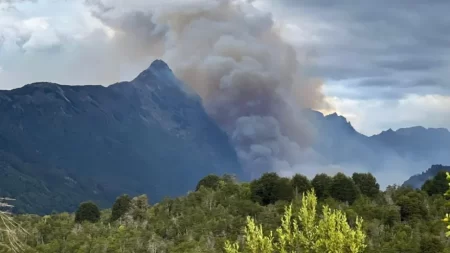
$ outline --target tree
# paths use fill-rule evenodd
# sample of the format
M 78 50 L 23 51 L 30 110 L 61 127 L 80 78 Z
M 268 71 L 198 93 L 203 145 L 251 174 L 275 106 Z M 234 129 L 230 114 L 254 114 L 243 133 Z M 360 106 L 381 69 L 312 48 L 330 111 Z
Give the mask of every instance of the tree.
M 375 177 L 370 173 L 353 173 L 352 178 L 354 182 L 359 189 L 362 194 L 372 198 L 379 194 L 380 190 L 380 187 Z
M 351 204 L 355 201 L 358 196 L 359 192 L 359 190 L 351 178 L 342 173 L 338 173 L 332 178 L 332 182 L 330 190 L 331 197 L 332 197 L 337 200 Z
M 244 243 L 237 242 L 233 243 L 226 241 L 224 249 L 226 253 L 252 252 L 252 253 L 261 252 L 308 252 L 312 253 L 327 252 L 344 252 L 356 253 L 363 252 L 366 247 L 365 240 L 366 236 L 363 231 L 362 224 L 362 219 L 356 217 L 356 226 L 353 230 L 347 222 L 346 214 L 339 210 L 332 210 L 327 206 L 323 207 L 322 217 L 318 217 L 316 212 L 317 206 L 317 199 L 313 190 L 302 197 L 302 204 L 299 210 L 294 214 L 292 208 L 292 204 L 285 209 L 285 213 L 281 220 L 281 225 L 275 232 L 264 233 L 261 225 L 257 226 L 253 218 L 247 217 L 247 225 L 244 231 L 245 235 Z
M 291 180 L 291 184 L 294 192 L 301 194 L 305 192 L 310 191 L 312 187 L 311 183 L 307 177 L 303 175 L 299 174 L 297 174 L 293 176 Z
M 196 191 L 198 191 L 202 186 L 208 188 L 214 189 L 215 190 L 219 187 L 221 179 L 219 176 L 211 174 L 212 175 L 208 175 L 200 180 L 197 185 L 196 187 Z
M 332 179 L 329 175 L 322 173 L 323 174 L 318 174 L 312 179 L 311 184 L 315 191 L 318 198 L 322 200 L 328 197 L 330 197 L 330 188 L 332 183 Z
M 426 192 L 431 196 L 432 195 L 438 194 L 440 195 L 445 193 L 448 189 L 448 183 L 446 177 L 446 171 L 439 171 L 433 178 L 428 180 L 423 184 L 421 189 Z
M 85 202 L 81 203 L 75 214 L 75 222 L 80 223 L 84 221 L 88 221 L 89 222 L 94 223 L 100 220 L 100 211 L 97 205 L 90 201 L 89 202 Z
M 264 173 L 259 179 L 252 181 L 250 185 L 251 193 L 251 199 L 256 202 L 260 203 L 262 205 L 266 205 L 273 204 L 279 200 L 283 200 L 290 201 L 292 198 L 292 190 L 289 179 L 285 178 L 281 178 L 275 173 Z
M 149 206 L 148 202 L 148 198 L 147 195 L 144 194 L 133 198 L 131 202 L 131 206 L 130 211 L 132 215 L 133 219 L 137 220 L 141 220 L 145 218 Z
M 397 199 L 396 203 L 400 208 L 400 213 L 402 221 L 409 220 L 414 219 L 412 218 L 420 219 L 425 218 L 427 214 L 427 210 L 425 205 L 424 204 L 423 197 L 419 192 L 415 191 L 411 191 L 406 194 L 401 196 Z
M 119 196 L 114 203 L 112 207 L 111 219 L 109 220 L 112 222 L 116 221 L 128 212 L 131 206 L 131 198 L 126 194 Z

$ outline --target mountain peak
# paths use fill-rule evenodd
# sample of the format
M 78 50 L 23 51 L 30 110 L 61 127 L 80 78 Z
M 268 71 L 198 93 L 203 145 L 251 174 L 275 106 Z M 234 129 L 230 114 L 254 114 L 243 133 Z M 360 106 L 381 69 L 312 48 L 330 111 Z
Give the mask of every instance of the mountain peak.
M 165 82 L 168 80 L 172 81 L 176 79 L 171 69 L 170 68 L 163 60 L 158 59 L 154 61 L 153 61 L 150 66 L 138 75 L 134 80 L 139 80 L 145 82 L 143 83 L 147 83 L 149 79 L 156 79 L 160 81 L 164 81 L 160 79 L 167 79 L 163 82 Z
M 167 64 L 167 63 L 160 59 L 156 59 L 158 60 L 154 60 L 151 64 L 148 69 L 156 69 L 154 70 L 169 69 L 170 71 L 170 67 Z

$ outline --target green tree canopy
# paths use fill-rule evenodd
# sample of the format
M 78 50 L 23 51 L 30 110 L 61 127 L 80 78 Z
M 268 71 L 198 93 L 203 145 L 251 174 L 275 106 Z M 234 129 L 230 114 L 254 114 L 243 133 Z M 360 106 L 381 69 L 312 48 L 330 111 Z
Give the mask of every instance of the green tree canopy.
M 312 186 L 314 189 L 318 198 L 322 200 L 328 197 L 330 197 L 330 189 L 332 182 L 332 177 L 324 173 L 320 174 L 318 174 L 313 178 L 311 182 Z
M 196 191 L 198 191 L 202 186 L 206 188 L 210 188 L 215 190 L 219 187 L 221 179 L 219 176 L 210 174 L 206 176 L 199 181 L 196 187 Z
M 112 222 L 117 220 L 120 218 L 128 212 L 131 206 L 131 198 L 126 194 L 119 196 L 114 203 L 112 207 L 111 220 Z
M 331 196 L 338 201 L 347 202 L 351 204 L 356 200 L 359 194 L 359 190 L 351 178 L 342 173 L 337 173 L 332 179 L 332 181 L 330 191 Z
M 100 220 L 100 211 L 97 205 L 90 201 L 89 202 L 85 202 L 81 203 L 75 214 L 75 222 L 80 223 L 84 221 L 86 221 L 94 223 Z
M 424 203 L 423 197 L 421 193 L 416 191 L 411 191 L 406 194 L 401 196 L 397 199 L 396 203 L 400 208 L 400 212 L 401 218 L 403 221 L 408 220 L 414 219 L 414 218 L 418 219 L 422 219 L 426 217 L 427 213 L 427 211 L 426 207 Z
M 301 194 L 311 190 L 312 186 L 310 181 L 309 180 L 306 176 L 299 174 L 297 174 L 293 176 L 291 180 L 291 184 L 293 188 L 294 192 Z
M 135 197 L 131 200 L 131 204 L 130 211 L 133 217 L 133 219 L 137 220 L 141 220 L 145 218 L 148 207 L 149 207 L 148 198 L 146 194 L 145 194 Z
M 251 182 L 251 199 L 256 202 L 260 203 L 262 205 L 274 204 L 277 200 L 282 200 L 291 201 L 293 194 L 289 179 L 280 177 L 275 173 L 265 173 L 258 179 Z
M 362 194 L 367 196 L 371 198 L 375 197 L 380 191 L 380 187 L 375 177 L 370 173 L 353 173 L 352 178 L 354 182 L 359 189 Z
M 317 199 L 313 191 L 302 195 L 301 208 L 293 213 L 292 205 L 286 207 L 284 215 L 281 220 L 281 225 L 275 232 L 265 233 L 261 225 L 256 225 L 254 218 L 248 217 L 244 236 L 245 240 L 242 244 L 238 242 L 232 243 L 226 240 L 225 247 L 225 252 L 230 253 L 249 252 L 253 253 L 260 252 L 268 253 L 277 252 L 301 252 L 320 253 L 324 252 L 355 253 L 363 252 L 366 247 L 365 241 L 366 237 L 362 227 L 362 220 L 356 217 L 356 224 L 355 228 L 351 228 L 347 221 L 346 214 L 339 210 L 331 210 L 328 206 L 324 206 L 322 216 L 319 218 L 316 211 L 317 207 Z
M 422 189 L 423 191 L 427 192 L 429 196 L 437 194 L 441 195 L 445 193 L 448 189 L 448 183 L 446 177 L 446 171 L 439 171 L 433 178 L 428 180 L 423 184 Z

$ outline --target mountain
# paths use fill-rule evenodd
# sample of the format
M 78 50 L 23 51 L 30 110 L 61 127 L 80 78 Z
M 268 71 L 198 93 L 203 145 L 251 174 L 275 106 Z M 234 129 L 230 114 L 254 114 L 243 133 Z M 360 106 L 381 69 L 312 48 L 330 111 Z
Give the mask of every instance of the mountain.
M 198 96 L 173 75 L 171 70 L 163 61 L 157 60 L 130 82 L 122 82 L 107 86 L 68 86 L 51 83 L 35 83 L 9 91 L 0 91 L 0 178 L 0 195 L 16 198 L 17 211 L 40 214 L 55 211 L 73 211 L 82 200 L 93 199 L 102 206 L 110 206 L 117 196 L 124 193 L 134 195 L 146 193 L 153 202 L 168 196 L 177 196 L 195 188 L 199 179 L 210 173 L 221 174 L 227 173 L 243 177 L 237 156 L 226 135 L 206 113 Z
M 376 175 L 380 183 L 385 186 L 395 183 L 402 182 L 414 174 L 422 171 L 433 164 L 450 164 L 450 133 L 447 129 L 441 128 L 428 128 L 420 127 L 402 128 L 395 131 L 391 129 L 372 136 L 367 136 L 357 132 L 351 124 L 346 118 L 335 113 L 327 115 L 311 110 L 305 110 L 303 113 L 315 128 L 315 140 L 311 148 L 323 158 L 322 164 L 331 165 L 336 165 L 343 169 L 350 171 L 367 171 Z
M 167 196 L 172 197 L 184 194 L 193 189 L 198 181 L 208 174 L 234 174 L 241 179 L 249 179 L 241 168 L 235 151 L 226 134 L 206 113 L 199 96 L 176 77 L 166 63 L 158 59 L 132 81 L 116 83 L 107 87 L 91 85 L 83 86 L 70 86 L 43 82 L 30 84 L 14 90 L 0 92 L 0 184 L 0 196 L 16 197 L 17 212 L 44 214 L 54 211 L 73 211 L 80 202 L 90 199 L 96 201 L 101 207 L 109 207 L 118 195 L 125 193 L 132 195 L 147 194 L 153 203 Z M 366 171 L 376 175 L 382 187 L 402 181 L 433 164 L 450 164 L 450 132 L 446 129 L 428 129 L 421 127 L 404 128 L 394 131 L 390 129 L 374 136 L 367 136 L 357 132 L 346 118 L 335 113 L 327 115 L 309 109 L 302 112 L 311 125 L 313 140 L 305 149 L 311 158 L 305 155 L 307 167 L 321 166 L 321 171 Z
M 441 171 L 445 171 L 450 172 L 450 166 L 436 165 L 432 165 L 429 169 L 422 173 L 411 176 L 409 179 L 404 182 L 402 186 L 410 186 L 414 188 L 421 188 L 424 183 L 428 180 L 433 178 L 435 176 Z
M 450 133 L 448 129 L 440 128 L 426 128 L 418 126 L 419 127 L 403 128 L 399 129 L 396 131 L 389 130 L 383 132 L 378 135 L 372 136 L 372 138 L 392 148 L 402 155 L 407 156 L 415 160 L 425 159 L 436 160 L 440 160 L 448 158 L 450 151 Z

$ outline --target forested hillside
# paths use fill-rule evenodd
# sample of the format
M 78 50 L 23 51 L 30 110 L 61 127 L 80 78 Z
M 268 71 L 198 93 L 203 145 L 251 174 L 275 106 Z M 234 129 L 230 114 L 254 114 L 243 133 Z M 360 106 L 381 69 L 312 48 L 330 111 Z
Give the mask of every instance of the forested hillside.
M 252 229 L 258 231 L 260 223 L 266 237 L 271 230 L 274 236 L 273 243 L 277 245 L 283 241 L 276 230 L 288 216 L 293 219 L 303 217 L 305 204 L 310 206 L 306 213 L 317 215 L 311 222 L 300 219 L 298 233 L 302 233 L 303 229 L 322 222 L 334 222 L 326 216 L 324 205 L 328 206 L 333 210 L 339 210 L 346 214 L 345 220 L 356 233 L 346 230 L 350 234 L 357 237 L 358 225 L 362 217 L 362 226 L 364 251 L 342 250 L 346 252 L 406 252 L 429 253 L 450 252 L 450 242 L 445 235 L 446 227 L 442 219 L 447 211 L 444 189 L 431 195 L 424 191 L 406 187 L 391 186 L 381 192 L 375 178 L 370 174 L 360 174 L 356 173 L 349 177 L 339 173 L 332 177 L 321 173 L 311 180 L 301 175 L 296 175 L 292 178 L 283 178 L 274 173 L 266 173 L 260 178 L 249 183 L 240 183 L 230 176 L 207 176 L 198 183 L 196 191 L 182 197 L 164 200 L 154 205 L 145 195 L 132 197 L 125 195 L 119 196 L 111 209 L 99 211 L 96 205 L 91 202 L 82 203 L 75 214 L 63 213 L 44 216 L 28 215 L 20 215 L 13 218 L 28 232 L 19 235 L 25 246 L 21 252 L 71 253 L 78 252 L 176 252 L 183 253 L 224 252 L 225 242 L 245 245 L 244 235 L 248 216 L 257 224 L 253 227 L 247 226 L 247 232 Z M 303 193 L 313 190 L 318 200 L 317 210 L 314 210 L 313 199 L 302 200 Z M 295 252 L 324 252 L 319 250 L 303 251 L 305 245 L 300 240 Z M 292 215 L 284 216 L 288 203 L 292 203 Z M 336 227 L 326 231 L 337 231 L 344 228 L 336 222 Z M 333 239 L 333 232 L 329 232 L 325 241 Z M 319 238 L 315 237 L 309 242 L 318 242 Z M 257 236 L 252 240 L 259 240 Z

